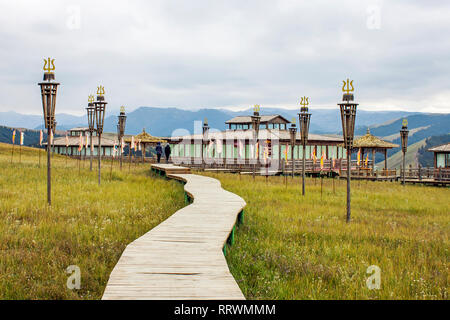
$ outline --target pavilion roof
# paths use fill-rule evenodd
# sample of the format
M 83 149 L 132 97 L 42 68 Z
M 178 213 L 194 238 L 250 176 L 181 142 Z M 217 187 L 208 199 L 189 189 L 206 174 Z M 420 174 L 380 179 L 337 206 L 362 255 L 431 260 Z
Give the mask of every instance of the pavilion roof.
M 428 150 L 428 151 L 435 152 L 450 152 L 450 143 L 446 143 L 448 144 L 445 144 L 433 147 L 429 149 Z
M 251 116 L 237 116 L 227 121 L 224 123 L 229 124 L 235 124 L 233 123 L 239 124 L 243 123 L 247 124 L 248 123 L 252 123 L 252 119 Z M 260 123 L 264 123 L 269 122 L 277 118 L 279 118 L 285 123 L 290 123 L 290 121 L 280 115 L 261 115 L 260 118 Z
M 134 137 L 134 138 L 136 141 L 141 140 L 141 143 L 149 143 L 166 142 L 166 140 L 159 137 L 156 137 L 149 134 L 145 131 L 145 127 L 142 132 Z M 127 142 L 131 142 L 131 136 L 127 136 L 129 137 L 124 137 L 124 141 Z
M 366 135 L 360 137 L 354 140 L 353 147 L 354 148 L 376 148 L 387 149 L 399 147 L 399 145 L 383 140 L 371 134 L 369 129 L 368 127 Z

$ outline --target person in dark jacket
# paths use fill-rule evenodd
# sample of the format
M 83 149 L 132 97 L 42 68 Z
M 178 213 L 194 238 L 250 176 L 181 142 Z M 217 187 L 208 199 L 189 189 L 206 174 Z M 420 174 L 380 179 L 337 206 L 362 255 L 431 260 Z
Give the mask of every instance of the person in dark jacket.
M 167 143 L 164 149 L 164 151 L 166 159 L 166 163 L 169 163 L 170 153 L 171 155 L 171 149 L 169 143 Z
M 158 142 L 156 148 L 155 147 L 157 156 L 157 162 L 160 163 L 160 161 L 162 153 L 163 150 L 160 142 Z

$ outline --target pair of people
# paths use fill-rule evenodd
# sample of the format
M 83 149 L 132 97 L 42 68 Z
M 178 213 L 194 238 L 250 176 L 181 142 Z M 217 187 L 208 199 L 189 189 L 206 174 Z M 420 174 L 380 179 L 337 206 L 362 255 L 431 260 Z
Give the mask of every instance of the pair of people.
M 170 146 L 167 142 L 166 144 L 163 151 L 163 147 L 162 147 L 160 142 L 158 142 L 156 147 L 157 161 L 159 164 L 163 152 L 164 152 L 166 160 L 166 163 L 168 163 L 170 158 L 171 150 Z

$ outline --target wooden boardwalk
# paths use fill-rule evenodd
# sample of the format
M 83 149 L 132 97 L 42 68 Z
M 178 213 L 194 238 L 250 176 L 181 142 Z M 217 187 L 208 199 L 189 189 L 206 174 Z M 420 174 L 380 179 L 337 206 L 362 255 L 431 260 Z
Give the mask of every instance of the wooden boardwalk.
M 179 210 L 163 222 L 127 246 L 111 274 L 102 299 L 246 299 L 229 271 L 223 251 L 224 246 L 230 236 L 234 237 L 234 228 L 239 215 L 242 216 L 246 203 L 242 198 L 221 188 L 220 182 L 215 179 L 198 175 L 179 173 L 172 173 L 178 169 L 171 165 L 152 165 L 153 170 L 162 170 L 167 173 L 167 177 L 181 180 L 186 183 L 184 189 L 193 199 L 193 203 Z

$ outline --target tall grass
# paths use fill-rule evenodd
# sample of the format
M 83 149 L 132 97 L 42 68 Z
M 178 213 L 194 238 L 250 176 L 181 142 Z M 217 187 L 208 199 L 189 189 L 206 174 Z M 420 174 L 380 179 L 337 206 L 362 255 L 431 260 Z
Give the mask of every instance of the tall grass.
M 46 153 L 42 150 L 40 168 L 37 149 L 23 147 L 21 161 L 19 165 L 19 147 L 15 147 L 13 162 L 11 164 L 11 145 L 0 144 L 0 299 L 97 299 L 101 298 L 109 276 L 126 245 L 146 232 L 183 206 L 183 189 L 180 183 L 151 178 L 148 165 L 132 165 L 129 173 L 129 164 L 124 164 L 123 170 L 119 171 L 117 161 L 110 176 L 110 161 L 104 161 L 102 168 L 102 184 L 98 187 L 96 165 L 94 161 L 94 171 L 89 171 L 89 161 L 80 162 L 62 157 L 57 155 L 53 155 L 52 188 L 52 207 L 46 204 Z M 68 290 L 66 284 L 69 275 L 65 271 L 69 265 L 78 265 L 81 271 L 81 289 Z
M 230 248 L 227 258 L 231 271 L 247 299 L 448 299 L 449 273 L 450 189 L 409 185 L 405 186 L 392 182 L 380 182 L 352 181 L 352 220 L 348 225 L 345 221 L 346 207 L 346 181 L 335 181 L 335 193 L 331 179 L 324 179 L 323 194 L 321 198 L 319 179 L 307 179 L 306 197 L 301 196 L 301 181 L 299 177 L 288 178 L 286 187 L 284 177 L 270 177 L 267 185 L 264 177 L 258 177 L 253 182 L 252 177 L 227 174 L 207 174 L 220 180 L 224 188 L 241 196 L 248 202 L 245 211 L 245 224 L 237 230 L 235 245 Z M 371 264 L 381 267 L 381 289 L 369 290 L 365 280 L 371 275 L 365 273 Z

